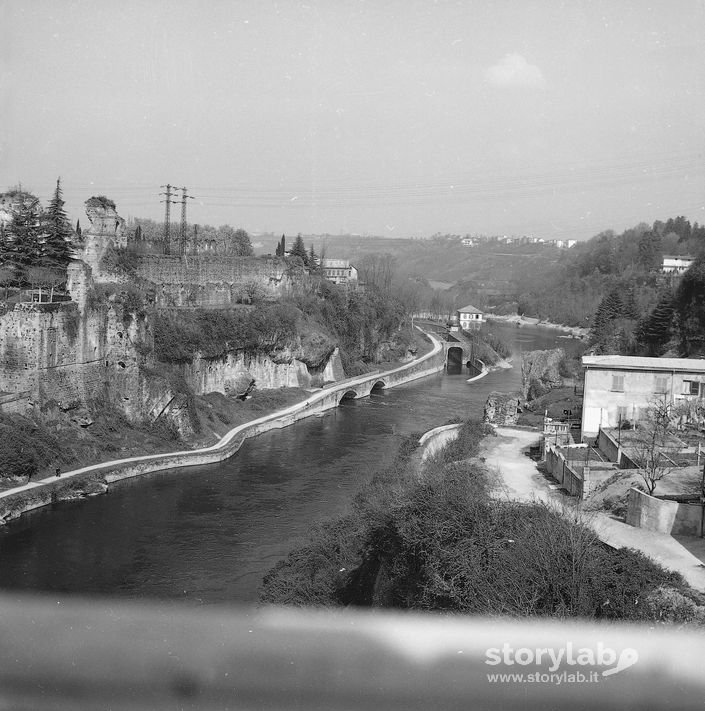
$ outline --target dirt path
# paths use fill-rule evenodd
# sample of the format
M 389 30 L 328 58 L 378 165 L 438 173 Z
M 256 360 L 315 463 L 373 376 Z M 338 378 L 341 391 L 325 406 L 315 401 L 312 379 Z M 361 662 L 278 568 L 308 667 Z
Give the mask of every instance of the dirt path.
M 538 432 L 501 427 L 496 429 L 497 437 L 487 437 L 483 442 L 481 453 L 488 466 L 498 471 L 499 494 L 518 501 L 553 501 L 575 506 L 576 500 L 561 493 L 555 483 L 540 472 L 535 464 L 525 453 L 529 446 L 538 442 Z M 686 541 L 688 548 L 675 538 L 669 535 L 633 527 L 604 513 L 585 512 L 585 522 L 592 526 L 602 540 L 615 548 L 627 547 L 637 549 L 665 567 L 680 572 L 690 585 L 705 592 L 705 544 L 698 539 Z

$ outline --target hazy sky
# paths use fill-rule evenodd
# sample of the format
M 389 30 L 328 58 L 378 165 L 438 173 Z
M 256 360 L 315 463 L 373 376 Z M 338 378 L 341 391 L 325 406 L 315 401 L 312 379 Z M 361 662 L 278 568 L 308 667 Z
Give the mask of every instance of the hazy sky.
M 588 236 L 680 214 L 705 223 L 705 3 L 700 0 L 511 0 L 427 0 L 137 1 L 0 0 L 1 117 L 0 190 L 20 183 L 46 200 L 60 175 L 71 218 L 84 218 L 82 203 L 93 194 L 112 197 L 121 215 L 161 218 L 160 184 L 189 187 L 189 222 L 233 225 L 254 232 L 350 232 L 422 237 L 436 232 L 532 234 L 548 238 Z

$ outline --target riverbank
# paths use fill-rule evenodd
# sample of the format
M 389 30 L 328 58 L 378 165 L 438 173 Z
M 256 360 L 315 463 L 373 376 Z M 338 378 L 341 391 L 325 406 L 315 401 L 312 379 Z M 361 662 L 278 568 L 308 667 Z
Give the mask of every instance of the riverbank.
M 79 499 L 105 493 L 113 482 L 162 470 L 216 463 L 229 458 L 237 452 L 245 439 L 269 430 L 282 428 L 308 417 L 321 414 L 338 406 L 344 397 L 365 397 L 376 387 L 392 387 L 441 371 L 445 365 L 442 343 L 429 333 L 432 345 L 431 351 L 412 361 L 389 370 L 351 378 L 315 392 L 304 400 L 288 407 L 231 429 L 222 439 L 212 446 L 196 449 L 118 459 L 105 462 L 62 473 L 60 477 L 32 482 L 0 492 L 0 525 L 26 512 L 59 501 Z
M 517 314 L 509 315 L 499 315 L 486 312 L 485 317 L 487 321 L 499 321 L 507 323 L 513 323 L 519 326 L 529 326 L 554 329 L 559 330 L 575 338 L 586 338 L 589 334 L 589 329 L 575 326 L 567 326 L 563 324 L 557 324 L 532 317 L 521 316 Z

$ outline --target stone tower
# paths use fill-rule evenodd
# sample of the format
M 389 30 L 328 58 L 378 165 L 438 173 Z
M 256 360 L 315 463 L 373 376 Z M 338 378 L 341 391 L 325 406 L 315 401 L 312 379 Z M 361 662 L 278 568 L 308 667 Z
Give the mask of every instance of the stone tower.
M 124 219 L 117 214 L 115 204 L 110 200 L 104 197 L 91 197 L 85 204 L 90 226 L 82 232 L 83 245 L 78 251 L 77 257 L 88 265 L 91 269 L 94 282 L 115 281 L 115 275 L 102 273 L 101 266 L 101 260 L 107 250 L 113 247 L 127 247 L 127 232 Z

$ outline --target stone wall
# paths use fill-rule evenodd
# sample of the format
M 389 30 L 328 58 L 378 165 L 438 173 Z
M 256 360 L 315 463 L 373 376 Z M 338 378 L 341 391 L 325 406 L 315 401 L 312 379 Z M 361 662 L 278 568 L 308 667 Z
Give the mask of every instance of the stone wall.
M 520 399 L 518 393 L 507 393 L 492 391 L 486 401 L 483 414 L 483 422 L 496 425 L 505 426 L 509 426 L 516 425 L 518 417 Z
M 626 522 L 633 526 L 671 535 L 681 535 L 700 536 L 702 509 L 700 504 L 684 503 L 657 498 L 635 488 L 631 488 L 629 492 L 627 509 Z
M 284 259 L 269 258 L 202 255 L 138 255 L 137 276 L 156 284 L 156 302 L 163 306 L 186 307 L 220 307 L 249 301 L 253 292 L 259 297 L 278 297 L 292 284 Z
M 140 357 L 135 346 L 137 342 L 147 339 L 146 324 L 133 318 L 123 323 L 121 309 L 111 306 L 93 311 L 80 311 L 77 304 L 69 302 L 17 304 L 13 310 L 0 317 L 0 391 L 8 393 L 28 393 L 28 407 L 40 410 L 52 403 L 65 410 L 79 407 L 110 393 L 111 400 L 118 405 L 138 399 L 140 386 L 139 369 Z M 136 415 L 130 406 L 122 407 L 126 414 Z

